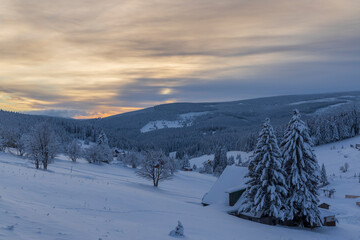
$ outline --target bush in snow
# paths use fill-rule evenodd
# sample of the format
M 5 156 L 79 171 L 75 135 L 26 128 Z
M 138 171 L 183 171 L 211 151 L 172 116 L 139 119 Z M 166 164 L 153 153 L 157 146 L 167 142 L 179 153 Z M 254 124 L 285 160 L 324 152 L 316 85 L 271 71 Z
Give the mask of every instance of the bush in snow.
M 86 149 L 85 153 L 85 157 L 89 163 L 93 163 L 97 164 L 104 163 L 110 163 L 113 159 L 113 155 L 111 150 L 108 144 L 108 140 L 104 132 L 101 132 L 99 136 L 98 137 L 96 144 Z
M 138 168 L 136 167 L 140 164 L 143 157 L 141 153 L 134 151 L 129 151 L 122 159 L 123 163 L 127 165 L 129 165 L 133 168 Z
M 153 181 L 153 186 L 158 187 L 159 182 L 171 178 L 171 172 L 169 164 L 169 159 L 165 154 L 165 153 L 161 151 L 156 151 L 150 150 L 148 151 L 147 151 L 143 160 L 141 164 L 141 168 L 136 172 L 139 176 L 149 180 Z
M 82 156 L 82 151 L 81 144 L 77 141 L 79 140 L 74 139 L 67 147 L 66 150 L 66 154 L 69 158 L 70 159 L 74 162 L 76 162 L 76 160 Z
M 178 224 L 175 229 L 170 232 L 169 235 L 173 237 L 184 237 L 184 228 L 181 222 L 179 221 L 178 220 Z
M 284 213 L 284 205 L 286 201 L 286 195 L 287 193 L 284 172 L 282 169 L 282 160 L 280 151 L 275 134 L 268 118 L 263 126 L 263 128 L 260 133 L 253 159 L 249 167 L 249 172 L 247 177 L 251 179 L 247 182 L 248 187 L 245 193 L 245 199 L 238 212 L 248 212 L 276 218 L 283 219 Z
M 17 139 L 16 140 L 15 144 L 15 148 L 17 151 L 17 155 L 22 156 L 25 154 L 26 147 L 25 143 L 25 139 L 26 139 L 25 135 L 19 135 Z
M 42 163 L 44 169 L 48 169 L 47 168 L 49 161 L 52 157 L 56 155 L 59 145 L 55 134 L 49 124 L 45 123 L 41 123 L 35 126 L 28 135 L 24 138 L 25 144 L 25 148 L 29 157 L 34 161 L 36 169 L 40 167 L 40 163 Z
M 340 167 L 340 171 L 344 173 L 348 171 L 349 167 L 349 165 L 347 162 L 344 164 L 345 165 Z
M 194 163 L 192 168 L 195 172 L 197 169 L 197 165 L 195 164 Z
M 294 114 L 287 127 L 282 144 L 281 143 L 282 155 L 284 160 L 283 167 L 286 173 L 286 177 L 288 189 L 287 202 L 286 204 L 288 208 L 286 218 L 300 225 L 304 226 L 304 225 L 312 227 L 317 226 L 321 226 L 321 222 L 320 213 L 318 207 L 318 184 L 320 181 L 320 172 L 316 157 L 312 149 L 312 140 L 309 134 L 309 131 L 305 123 L 301 120 L 299 111 L 294 109 Z

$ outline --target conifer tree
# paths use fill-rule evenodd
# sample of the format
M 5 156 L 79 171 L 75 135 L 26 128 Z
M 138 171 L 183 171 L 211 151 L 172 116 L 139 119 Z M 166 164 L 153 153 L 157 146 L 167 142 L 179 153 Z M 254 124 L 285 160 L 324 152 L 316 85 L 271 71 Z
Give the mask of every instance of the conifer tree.
M 104 131 L 101 131 L 97 139 L 97 144 L 100 145 L 108 145 L 108 139 Z
M 102 131 L 99 135 L 96 142 L 98 144 L 93 145 L 87 149 L 86 149 L 85 153 L 85 157 L 88 161 L 90 163 L 100 164 L 101 163 L 109 163 L 113 160 L 113 156 L 112 151 L 109 146 L 108 143 L 108 139 L 105 133 Z
M 321 183 L 324 187 L 325 186 L 329 184 L 327 177 L 326 168 L 325 170 L 325 166 L 326 165 L 322 164 L 321 169 Z
M 288 210 L 285 218 L 303 226 L 305 225 L 312 227 L 321 225 L 320 214 L 318 207 L 319 198 L 318 200 L 317 186 L 320 178 L 319 166 L 315 155 L 312 149 L 312 143 L 308 128 L 305 123 L 301 120 L 301 116 L 298 110 L 294 110 L 294 114 L 287 127 L 283 141 L 281 145 L 283 160 L 283 166 L 286 173 L 286 181 L 288 187 L 287 204 Z
M 215 154 L 214 159 L 213 171 L 215 175 L 221 175 L 224 170 L 228 164 L 227 155 L 227 149 L 224 147 L 217 149 Z
M 284 213 L 284 207 L 287 192 L 286 187 L 284 172 L 282 169 L 282 163 L 281 154 L 275 134 L 269 119 L 266 119 L 258 138 L 256 149 L 254 153 L 254 157 L 249 167 L 249 171 L 248 176 L 250 179 L 247 183 L 249 187 L 246 192 L 246 198 L 244 203 L 240 209 L 240 213 L 242 211 L 249 212 L 263 216 L 269 216 L 281 219 L 283 219 Z

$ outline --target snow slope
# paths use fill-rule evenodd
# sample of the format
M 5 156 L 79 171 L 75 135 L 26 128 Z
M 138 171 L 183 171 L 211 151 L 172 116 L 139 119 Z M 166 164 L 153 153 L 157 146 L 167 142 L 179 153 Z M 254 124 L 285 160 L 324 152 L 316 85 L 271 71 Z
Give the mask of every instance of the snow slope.
M 144 133 L 161 129 L 168 128 L 177 128 L 188 127 L 193 125 L 193 121 L 196 117 L 208 114 L 208 112 L 192 112 L 188 113 L 182 114 L 179 115 L 177 120 L 173 121 L 163 120 L 152 121 L 148 123 L 140 129 L 140 133 Z
M 336 212 L 340 222 L 336 228 L 325 227 L 312 230 L 280 226 L 267 226 L 225 214 L 223 206 L 214 206 L 202 207 L 201 200 L 203 196 L 212 186 L 216 178 L 194 172 L 178 172 L 171 181 L 160 183 L 159 189 L 152 188 L 151 183 L 136 176 L 133 170 L 119 165 L 105 165 L 99 166 L 88 164 L 83 161 L 73 163 L 62 157 L 57 158 L 54 164 L 49 165 L 49 171 L 36 170 L 28 160 L 0 152 L 0 239 L 34 239 L 38 240 L 47 239 L 67 240 L 72 239 L 137 239 L 153 240 L 174 239 L 167 235 L 176 225 L 179 219 L 185 227 L 186 239 L 193 240 L 244 239 L 248 240 L 259 239 L 264 240 L 329 239 L 360 240 L 360 208 L 355 205 L 356 199 L 344 199 L 345 194 L 360 194 L 360 184 L 353 176 L 355 172 L 360 172 L 360 152 L 348 146 L 360 141 L 359 137 L 339 143 L 318 147 L 316 151 L 320 163 L 325 163 L 329 174 L 334 173 L 329 187 L 336 189 L 335 198 L 329 199 L 322 196 L 321 200 L 329 203 L 332 211 Z M 339 167 L 347 160 L 351 168 L 348 173 L 339 173 Z M 329 150 L 334 145 L 337 149 Z

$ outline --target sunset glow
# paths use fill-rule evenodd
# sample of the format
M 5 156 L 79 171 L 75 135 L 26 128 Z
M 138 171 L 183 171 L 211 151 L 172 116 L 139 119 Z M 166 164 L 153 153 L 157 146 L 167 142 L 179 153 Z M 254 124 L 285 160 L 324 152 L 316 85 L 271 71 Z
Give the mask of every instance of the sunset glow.
M 306 92 L 347 91 L 360 86 L 359 76 L 360 48 L 360 1 L 299 1 L 290 3 L 286 1 L 174 1 L 67 0 L 60 1 L 40 0 L 34 1 L 12 0 L 0 0 L 0 109 L 40 114 L 45 113 L 67 117 L 84 118 L 103 117 L 168 102 L 195 101 L 215 101 L 236 100 L 253 97 Z

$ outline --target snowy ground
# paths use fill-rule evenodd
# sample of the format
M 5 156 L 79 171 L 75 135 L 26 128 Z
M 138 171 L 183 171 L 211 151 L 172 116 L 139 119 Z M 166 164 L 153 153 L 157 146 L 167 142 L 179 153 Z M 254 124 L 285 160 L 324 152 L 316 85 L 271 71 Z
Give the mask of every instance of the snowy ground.
M 337 227 L 324 227 L 313 230 L 280 226 L 268 226 L 227 215 L 219 206 L 202 207 L 200 203 L 202 197 L 210 188 L 216 179 L 214 177 L 193 172 L 178 172 L 172 180 L 161 183 L 159 189 L 152 188 L 151 183 L 137 177 L 133 170 L 119 165 L 110 165 L 96 166 L 85 162 L 73 163 L 61 157 L 51 164 L 48 171 L 36 170 L 27 160 L 8 154 L 0 153 L 0 239 L 97 239 L 140 239 L 151 240 L 174 239 L 167 235 L 177 225 L 177 220 L 181 220 L 185 228 L 186 239 L 200 240 L 237 239 L 285 240 L 306 239 L 360 239 L 360 208 L 355 205 L 356 199 L 344 199 L 345 194 L 360 195 L 360 183 L 353 177 L 354 173 L 360 173 L 360 151 L 350 148 L 350 144 L 360 143 L 360 137 L 338 143 L 322 146 L 315 149 L 320 163 L 325 163 L 329 175 L 335 174 L 329 187 L 336 189 L 335 197 L 331 199 L 321 197 L 322 201 L 328 202 L 340 221 Z M 346 162 L 350 163 L 349 173 L 340 174 L 339 167 Z M 334 145 L 336 150 L 329 150 Z
M 148 123 L 140 129 L 140 132 L 143 133 L 149 132 L 166 128 L 177 128 L 188 127 L 193 125 L 193 120 L 197 117 L 208 114 L 208 112 L 188 112 L 190 113 L 181 114 L 179 115 L 177 120 L 173 121 L 163 120 L 152 121 Z

